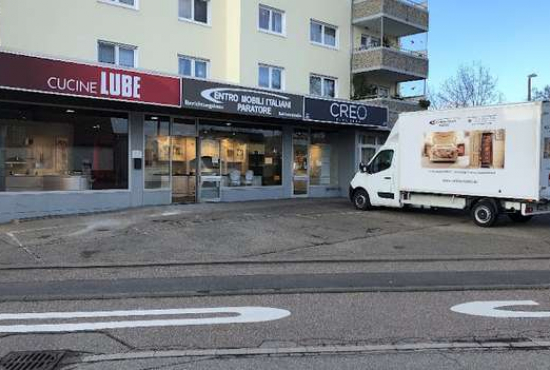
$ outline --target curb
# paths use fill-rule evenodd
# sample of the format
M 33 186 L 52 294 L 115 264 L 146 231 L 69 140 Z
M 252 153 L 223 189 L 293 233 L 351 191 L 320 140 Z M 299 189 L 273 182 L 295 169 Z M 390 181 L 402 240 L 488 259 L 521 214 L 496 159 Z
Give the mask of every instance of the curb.
M 282 348 L 254 348 L 232 349 L 193 350 L 171 351 L 150 351 L 105 355 L 92 355 L 81 358 L 81 363 L 89 364 L 102 362 L 153 359 L 181 357 L 230 357 L 265 356 L 317 355 L 342 354 L 371 354 L 425 351 L 475 351 L 498 350 L 550 350 L 550 341 L 496 342 L 479 342 L 423 343 L 414 344 L 392 345 L 342 346 L 329 346 Z

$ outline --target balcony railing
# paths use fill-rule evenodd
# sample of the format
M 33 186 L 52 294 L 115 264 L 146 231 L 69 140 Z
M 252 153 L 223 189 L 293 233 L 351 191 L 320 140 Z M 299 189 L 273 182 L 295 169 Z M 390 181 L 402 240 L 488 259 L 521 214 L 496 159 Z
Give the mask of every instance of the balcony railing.
M 384 45 L 383 48 L 384 48 L 401 52 L 401 53 L 408 54 L 415 57 L 428 59 L 428 51 L 426 50 L 420 50 L 416 51 L 403 48 L 395 46 L 392 46 Z M 382 47 L 381 45 L 374 43 L 376 44 L 368 45 L 362 45 L 359 47 L 354 49 L 354 52 L 361 52 L 369 50 L 377 49 L 378 48 L 382 48 Z
M 426 2 L 410 0 L 365 0 L 361 1 L 355 1 L 353 5 L 353 21 L 355 25 L 378 29 L 379 25 L 376 25 L 377 19 L 388 18 L 385 26 L 386 32 L 390 34 L 394 33 L 398 36 L 403 36 L 426 32 L 429 27 L 429 10 Z
M 372 48 L 359 48 L 354 52 L 352 62 L 352 69 L 353 73 L 363 73 L 378 74 L 386 78 L 391 74 L 393 80 L 397 82 L 411 81 L 428 78 L 429 62 L 425 52 L 409 51 L 385 47 L 374 47 Z
M 408 5 L 419 8 L 419 9 L 428 10 L 428 1 L 426 0 L 427 1 L 416 0 L 418 1 L 412 0 L 397 0 Z

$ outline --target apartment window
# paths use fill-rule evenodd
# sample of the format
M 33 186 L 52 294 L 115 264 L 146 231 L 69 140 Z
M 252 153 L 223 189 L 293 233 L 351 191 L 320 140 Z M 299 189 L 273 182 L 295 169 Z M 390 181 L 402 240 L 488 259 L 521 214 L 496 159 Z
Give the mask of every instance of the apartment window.
M 315 96 L 328 97 L 332 98 L 336 97 L 336 82 L 337 80 L 333 78 L 316 75 L 310 75 L 310 94 Z
M 208 24 L 209 22 L 209 0 L 179 0 L 179 18 L 193 21 L 201 23 Z
M 134 8 L 137 8 L 138 2 L 138 0 L 100 0 L 100 1 L 117 5 L 126 6 Z
M 132 68 L 137 67 L 137 47 L 132 46 L 100 41 L 98 43 L 98 61 L 102 63 L 113 64 Z
M 327 46 L 332 47 L 337 47 L 337 27 L 329 25 L 319 22 L 312 20 L 310 28 L 310 39 L 313 43 Z
M 182 56 L 179 56 L 179 74 L 183 76 L 190 77 L 205 79 L 209 78 L 209 66 L 210 62 L 207 60 L 200 59 Z
M 259 65 L 259 86 L 265 88 L 277 90 L 284 90 L 284 69 L 279 67 L 275 67 L 266 65 Z
M 260 5 L 259 10 L 259 27 L 261 30 L 277 34 L 284 34 L 285 23 L 284 12 L 268 7 Z

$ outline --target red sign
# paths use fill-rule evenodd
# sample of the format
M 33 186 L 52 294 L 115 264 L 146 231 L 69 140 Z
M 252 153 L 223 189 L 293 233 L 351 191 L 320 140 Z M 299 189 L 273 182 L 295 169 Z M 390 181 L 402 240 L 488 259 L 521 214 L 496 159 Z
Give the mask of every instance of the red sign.
M 163 105 L 181 107 L 181 79 L 176 77 L 168 77 L 125 70 L 29 56 L 0 52 L 0 87 L 65 95 L 86 97 Z

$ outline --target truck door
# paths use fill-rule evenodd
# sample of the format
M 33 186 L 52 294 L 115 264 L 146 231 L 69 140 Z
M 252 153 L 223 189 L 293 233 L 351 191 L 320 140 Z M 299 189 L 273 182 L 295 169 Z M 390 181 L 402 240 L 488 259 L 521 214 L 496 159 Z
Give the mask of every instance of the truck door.
M 400 203 L 399 193 L 395 183 L 396 177 L 395 169 L 396 169 L 394 158 L 395 156 L 394 150 L 382 150 L 371 162 L 368 169 L 369 176 L 368 179 L 368 190 L 367 188 L 372 205 L 377 206 L 398 207 Z

